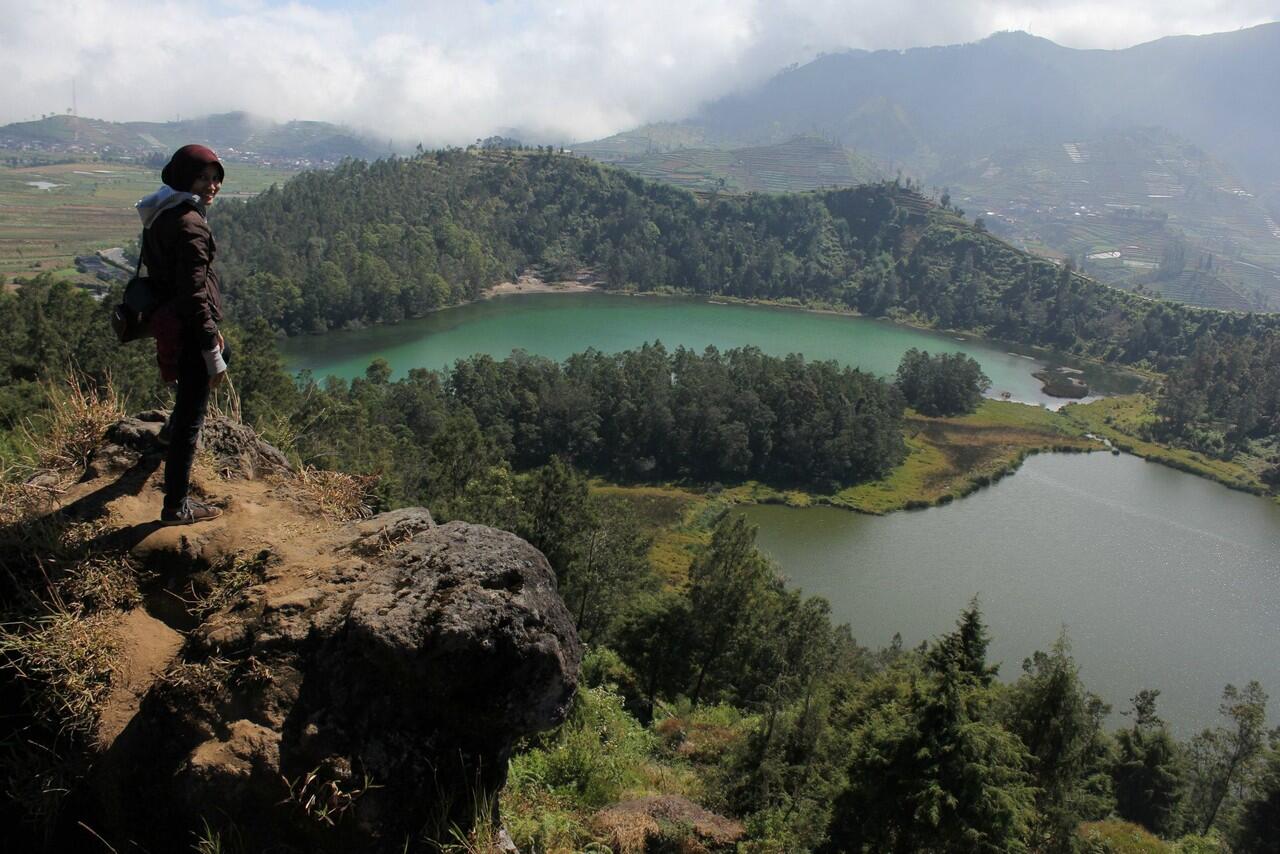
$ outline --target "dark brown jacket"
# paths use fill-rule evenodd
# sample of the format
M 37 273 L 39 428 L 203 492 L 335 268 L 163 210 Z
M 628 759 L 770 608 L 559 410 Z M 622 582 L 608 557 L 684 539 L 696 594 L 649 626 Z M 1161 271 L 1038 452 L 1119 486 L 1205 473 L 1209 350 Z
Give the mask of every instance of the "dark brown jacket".
M 150 227 L 144 230 L 143 257 L 149 276 L 159 279 L 172 293 L 172 309 L 181 323 L 183 337 L 193 336 L 198 342 L 202 352 L 215 349 L 218 332 L 217 324 L 222 318 L 222 303 L 217 274 L 213 267 L 217 247 L 205 218 L 193 204 L 181 204 L 160 213 Z

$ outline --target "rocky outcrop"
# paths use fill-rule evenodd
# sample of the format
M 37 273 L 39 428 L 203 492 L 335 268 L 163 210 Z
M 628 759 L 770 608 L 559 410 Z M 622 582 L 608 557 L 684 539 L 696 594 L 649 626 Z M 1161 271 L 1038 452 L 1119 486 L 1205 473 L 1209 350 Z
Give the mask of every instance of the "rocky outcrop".
M 460 522 L 437 525 L 425 509 L 405 509 L 339 525 L 314 516 L 284 458 L 240 426 L 214 418 L 205 434 L 214 472 L 205 471 L 199 487 L 225 507 L 219 520 L 186 528 L 160 528 L 143 518 L 159 509 L 155 474 L 141 486 L 112 490 L 156 454 L 155 421 L 131 419 L 115 426 L 79 492 L 106 497 L 111 524 L 135 533 L 127 542 L 136 559 L 157 574 L 148 613 L 186 632 L 179 654 L 142 694 L 120 731 L 103 738 L 105 752 L 81 801 L 95 828 L 109 837 L 134 840 L 148 850 L 184 848 L 205 823 L 243 840 L 249 851 L 414 851 L 431 836 L 448 841 L 451 829 L 468 827 L 480 812 L 496 813 L 510 752 L 517 739 L 557 726 L 565 717 L 574 693 L 582 648 L 556 588 L 554 573 L 541 552 L 511 533 Z

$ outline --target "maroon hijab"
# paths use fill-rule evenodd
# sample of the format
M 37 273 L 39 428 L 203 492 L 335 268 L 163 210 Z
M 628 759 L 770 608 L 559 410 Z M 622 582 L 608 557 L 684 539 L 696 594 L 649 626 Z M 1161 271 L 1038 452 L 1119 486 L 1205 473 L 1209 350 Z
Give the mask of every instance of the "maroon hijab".
M 203 145 L 189 144 L 177 150 L 163 169 L 161 175 L 163 183 L 177 190 L 188 191 L 192 184 L 205 168 L 209 164 L 216 165 L 220 181 L 225 175 L 223 166 L 213 150 Z

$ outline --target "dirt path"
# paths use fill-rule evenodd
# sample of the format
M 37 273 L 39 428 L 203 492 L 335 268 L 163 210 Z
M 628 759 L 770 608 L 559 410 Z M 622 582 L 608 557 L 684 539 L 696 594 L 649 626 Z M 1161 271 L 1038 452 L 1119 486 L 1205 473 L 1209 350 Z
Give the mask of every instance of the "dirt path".
M 122 474 L 118 467 L 76 484 L 64 494 L 61 504 L 75 514 L 103 520 L 103 540 L 128 551 L 136 566 L 160 568 L 162 574 L 178 573 L 145 595 L 147 603 L 120 614 L 113 628 L 120 655 L 115 663 L 110 693 L 100 710 L 97 744 L 102 751 L 109 748 L 137 714 L 142 697 L 179 656 L 187 637 L 183 631 L 196 622 L 186 613 L 193 579 L 182 574 L 206 566 L 219 573 L 237 562 L 255 562 L 255 575 L 250 581 L 264 591 L 273 605 L 281 608 L 306 595 L 318 573 L 334 567 L 335 531 L 343 526 L 319 514 L 290 472 L 250 478 L 206 456 L 198 459 L 193 476 L 192 493 L 221 507 L 224 513 L 216 520 L 191 526 L 161 527 L 156 520 L 162 505 L 162 468 L 156 451 Z
M 183 642 L 183 636 L 160 620 L 153 617 L 143 608 L 139 607 L 122 616 L 116 628 L 122 652 L 120 665 L 113 678 L 112 690 L 101 712 L 97 737 L 98 748 L 107 750 L 137 712 L 142 697 L 178 654 Z

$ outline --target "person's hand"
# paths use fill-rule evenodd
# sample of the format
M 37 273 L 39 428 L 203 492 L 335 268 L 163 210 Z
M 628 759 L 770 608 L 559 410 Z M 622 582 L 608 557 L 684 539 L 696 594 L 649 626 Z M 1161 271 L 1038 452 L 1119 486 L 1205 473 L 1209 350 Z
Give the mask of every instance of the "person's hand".
M 211 371 L 220 366 L 221 370 L 209 376 L 209 388 L 213 389 L 222 384 L 226 377 L 226 368 L 220 357 L 225 348 L 225 339 L 219 331 L 216 335 L 215 346 L 212 351 L 205 354 L 206 363 Z

